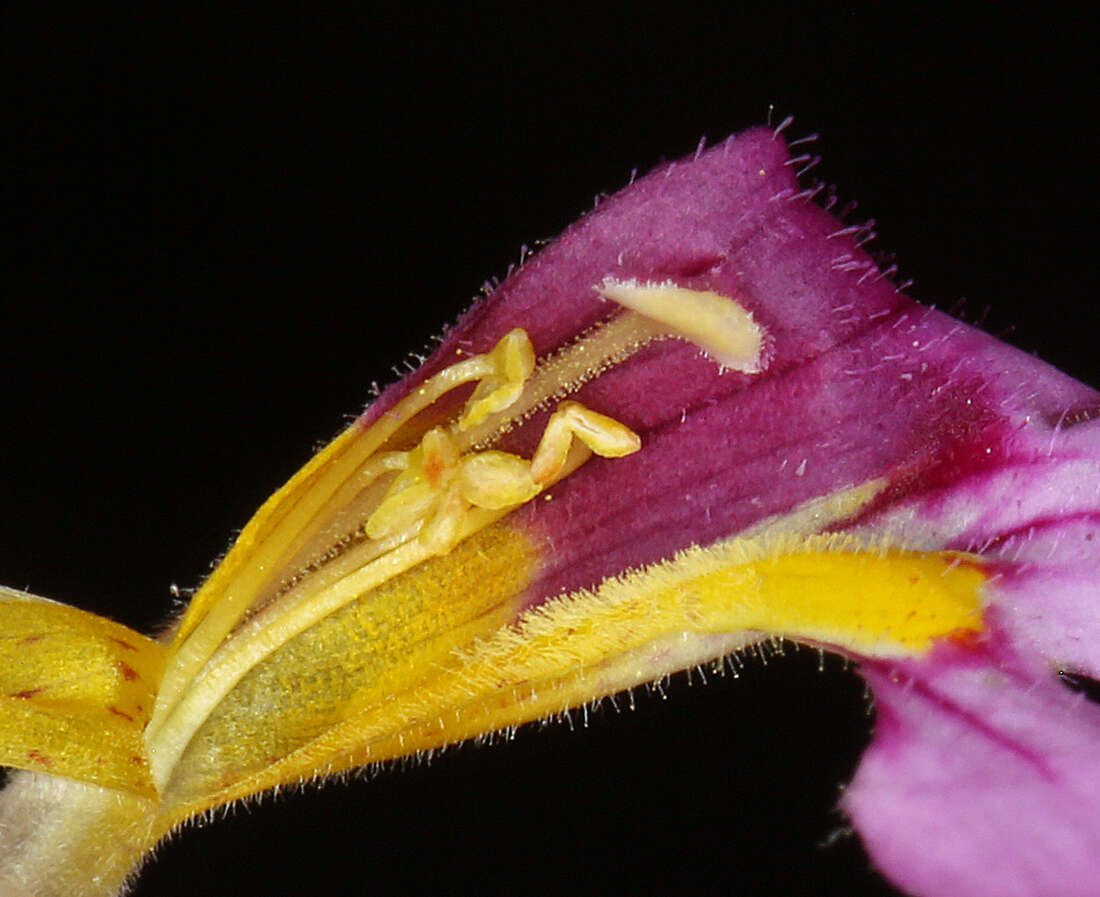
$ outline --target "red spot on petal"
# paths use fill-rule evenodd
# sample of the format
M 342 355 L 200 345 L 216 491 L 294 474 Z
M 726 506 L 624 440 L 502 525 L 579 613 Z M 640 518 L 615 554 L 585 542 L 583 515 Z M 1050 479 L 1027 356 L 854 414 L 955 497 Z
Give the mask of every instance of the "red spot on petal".
M 960 628 L 954 630 L 947 634 L 946 638 L 953 644 L 965 650 L 977 652 L 983 650 L 982 637 L 982 633 L 972 629 L 964 629 Z
M 956 555 L 951 557 L 944 557 L 945 564 L 953 569 L 957 568 L 972 569 L 987 575 L 989 574 L 989 565 L 980 559 L 965 557 Z
M 9 694 L 12 698 L 29 699 L 47 690 L 46 687 L 36 687 L 38 688 L 29 689 Z
M 19 643 L 20 645 L 30 644 L 45 639 L 46 635 L 43 633 L 39 634 L 31 635 L 22 638 Z
M 107 708 L 109 712 L 118 716 L 122 717 L 131 722 L 134 722 L 134 717 L 130 714 L 112 705 Z
M 133 645 L 126 641 L 125 640 L 113 637 L 109 637 L 109 641 L 113 642 L 128 650 L 135 651 L 138 649 Z
M 31 749 L 27 754 L 28 758 L 38 764 L 47 768 L 53 767 L 54 763 L 53 759 L 46 755 L 35 749 Z
M 115 666 L 126 681 L 132 681 L 141 677 L 138 672 L 123 661 L 116 661 Z

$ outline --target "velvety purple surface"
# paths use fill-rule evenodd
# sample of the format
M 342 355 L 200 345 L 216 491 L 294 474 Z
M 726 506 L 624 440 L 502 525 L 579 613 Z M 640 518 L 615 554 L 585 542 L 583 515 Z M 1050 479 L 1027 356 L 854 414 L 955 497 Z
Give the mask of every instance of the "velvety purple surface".
M 927 658 L 887 667 L 869 659 L 863 668 L 877 696 L 876 737 L 844 802 L 881 868 L 902 887 L 920 895 L 1100 894 L 1100 708 L 1059 684 L 1058 669 L 1100 674 L 1100 604 L 1096 557 L 1100 511 L 1100 435 L 1094 422 L 1100 395 L 1033 358 L 901 295 L 859 247 L 859 229 L 837 221 L 800 192 L 783 143 L 768 131 L 754 129 L 692 159 L 664 166 L 600 205 L 471 309 L 420 371 L 388 390 L 364 417 L 368 422 L 462 349 L 483 352 L 512 327 L 527 329 L 541 357 L 617 310 L 594 289 L 607 277 L 674 282 L 738 297 L 768 333 L 769 367 L 757 376 L 722 371 L 690 343 L 676 340 L 654 344 L 581 389 L 576 399 L 635 428 L 644 449 L 622 460 L 593 459 L 553 489 L 554 501 L 525 505 L 512 518 L 545 546 L 543 566 L 528 596 L 531 603 L 661 558 L 692 543 L 707 544 L 811 499 L 882 476 L 890 483 L 884 494 L 847 527 L 909 546 L 977 550 L 993 563 L 988 632 L 975 646 L 944 648 Z M 511 435 L 503 447 L 529 454 L 546 422 L 542 414 Z

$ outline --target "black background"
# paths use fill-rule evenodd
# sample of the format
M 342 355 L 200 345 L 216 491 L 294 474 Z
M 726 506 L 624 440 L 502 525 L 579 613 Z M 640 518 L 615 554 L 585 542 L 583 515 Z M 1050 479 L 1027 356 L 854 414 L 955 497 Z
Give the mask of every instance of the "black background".
M 728 8 L 718 17 L 683 7 L 663 10 L 463 7 L 461 11 L 288 7 L 234 11 L 220 4 L 164 12 L 92 7 L 82 13 L 23 2 L 5 13 L 2 69 L 7 290 L 0 309 L 3 356 L 0 581 L 152 629 L 166 618 L 170 584 L 196 586 L 235 528 L 369 397 L 369 389 L 456 316 L 487 277 L 503 274 L 525 244 L 535 246 L 640 170 L 751 125 L 795 115 L 789 136 L 820 132 L 818 174 L 879 222 L 877 249 L 895 252 L 914 296 L 961 313 L 1086 380 L 1100 381 L 1094 352 L 1094 101 L 1083 82 L 1092 73 L 1091 28 L 1066 18 L 875 16 L 833 3 L 815 12 Z M 665 700 L 640 695 L 636 712 L 596 711 L 587 728 L 527 727 L 512 744 L 456 749 L 429 765 L 252 805 L 170 844 L 144 876 L 137 895 L 366 894 L 889 894 L 833 808 L 873 723 L 855 673 L 802 650 L 700 688 L 675 679 Z

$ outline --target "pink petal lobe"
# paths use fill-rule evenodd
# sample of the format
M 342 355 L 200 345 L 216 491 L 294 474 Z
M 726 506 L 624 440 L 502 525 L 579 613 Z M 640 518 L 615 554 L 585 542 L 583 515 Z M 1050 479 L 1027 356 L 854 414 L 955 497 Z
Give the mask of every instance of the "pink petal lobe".
M 1100 708 L 1008 651 L 969 657 L 964 650 L 943 649 L 931 658 L 891 667 L 866 663 L 862 671 L 875 692 L 876 736 L 842 802 L 881 870 L 915 895 L 965 897 L 1035 897 L 1057 894 L 1066 897 L 1089 897 L 1100 892 L 1100 777 L 1096 746 L 1100 743 Z

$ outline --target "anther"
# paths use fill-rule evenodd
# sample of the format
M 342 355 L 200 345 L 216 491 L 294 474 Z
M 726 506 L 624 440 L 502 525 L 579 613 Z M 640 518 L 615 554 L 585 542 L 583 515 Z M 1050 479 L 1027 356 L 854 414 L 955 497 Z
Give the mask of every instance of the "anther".
M 413 525 L 433 511 L 459 460 L 459 455 L 451 439 L 443 430 L 437 428 L 427 432 L 418 446 L 410 452 L 392 454 L 403 456 L 404 468 L 394 481 L 378 506 L 365 524 L 364 531 L 371 539 L 381 539 Z M 401 462 L 396 457 L 387 465 L 392 469 L 400 469 Z
M 464 459 L 460 467 L 459 479 L 462 495 L 472 505 L 491 510 L 498 510 L 528 501 L 540 491 L 540 487 L 532 477 L 530 462 L 513 454 L 491 450 L 471 455 Z
M 459 421 L 459 430 L 464 431 L 478 424 L 490 415 L 505 409 L 516 401 L 522 393 L 525 383 L 535 369 L 535 352 L 526 331 L 517 328 L 505 335 L 489 353 L 480 357 L 487 370 L 468 402 Z
M 531 473 L 535 482 L 544 485 L 554 479 L 564 466 L 574 437 L 578 438 L 593 452 L 603 457 L 622 457 L 640 450 L 641 443 L 637 434 L 616 420 L 594 411 L 575 401 L 562 402 L 551 416 L 531 462 Z

